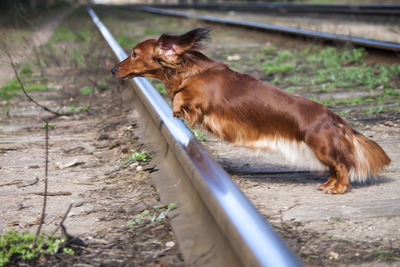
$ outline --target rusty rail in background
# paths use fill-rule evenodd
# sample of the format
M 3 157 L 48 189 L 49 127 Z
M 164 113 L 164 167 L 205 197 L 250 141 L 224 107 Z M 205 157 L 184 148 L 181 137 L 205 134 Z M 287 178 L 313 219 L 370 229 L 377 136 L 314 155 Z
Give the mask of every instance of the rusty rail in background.
M 354 45 L 359 46 L 387 51 L 400 52 L 400 44 L 396 43 L 380 41 L 350 36 L 320 32 L 290 27 L 243 20 L 225 18 L 203 15 L 196 15 L 185 12 L 155 8 L 147 6 L 131 6 L 131 8 L 137 8 L 142 11 L 155 14 L 173 16 L 200 20 L 208 22 L 244 27 L 265 31 L 282 33 L 294 36 L 300 36 L 308 38 L 318 39 L 327 41 L 345 43 L 350 43 Z
M 146 78 L 134 78 L 135 88 L 137 94 L 159 128 L 163 136 L 179 161 L 182 168 L 190 179 L 198 194 L 213 217 L 219 228 L 240 260 L 242 266 L 302 266 L 301 262 L 286 245 L 233 182 L 226 172 L 214 161 L 210 155 L 195 138 L 183 122 L 179 119 L 173 118 L 171 108 L 159 94 Z M 119 60 L 123 60 L 127 55 L 119 45 L 91 8 L 87 7 L 87 11 Z M 216 255 L 223 258 L 223 255 Z

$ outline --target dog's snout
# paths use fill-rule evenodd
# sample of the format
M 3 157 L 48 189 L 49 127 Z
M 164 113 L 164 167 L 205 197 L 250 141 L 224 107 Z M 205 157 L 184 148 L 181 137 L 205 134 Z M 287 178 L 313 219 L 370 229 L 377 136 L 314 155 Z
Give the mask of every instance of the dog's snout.
M 116 72 L 116 67 L 115 67 L 111 69 L 111 72 L 114 76 Z

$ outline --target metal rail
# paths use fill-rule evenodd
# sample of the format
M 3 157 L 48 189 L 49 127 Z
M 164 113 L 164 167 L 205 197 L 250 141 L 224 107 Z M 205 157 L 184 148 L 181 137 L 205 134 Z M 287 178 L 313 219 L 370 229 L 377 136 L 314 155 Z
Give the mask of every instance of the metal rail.
M 317 39 L 335 42 L 350 43 L 359 46 L 389 51 L 400 51 L 400 44 L 396 43 L 386 42 L 362 38 L 348 36 L 314 31 L 270 24 L 233 19 L 214 17 L 215 16 L 197 15 L 191 14 L 184 12 L 154 8 L 146 6 L 139 7 L 139 9 L 143 11 L 155 14 L 183 17 L 185 18 L 196 19 L 208 22 L 232 25 L 256 29 L 265 31 L 269 31 Z
M 133 78 L 139 96 L 144 96 L 141 100 L 155 121 L 160 123 L 159 128 L 172 150 L 176 152 L 175 156 L 180 162 L 181 166 L 187 174 L 202 200 L 214 218 L 220 230 L 225 236 L 244 266 L 302 266 L 301 262 L 288 248 L 281 238 L 276 234 L 271 226 L 266 222 L 249 201 L 236 186 L 225 172 L 212 158 L 198 142 L 183 122 L 179 119 L 173 118 L 171 109 L 146 78 Z M 91 8 L 87 8 L 88 13 L 120 61 L 128 56 L 119 45 Z M 180 153 L 183 148 L 184 154 Z
M 375 15 L 379 16 L 386 15 L 400 15 L 400 4 L 386 4 L 354 5 L 332 4 L 311 4 L 270 2 L 240 3 L 234 2 L 232 3 L 204 3 L 182 4 L 153 4 L 152 7 L 182 9 L 199 9 L 225 11 L 252 12 L 261 13 L 279 13 L 283 14 L 290 13 L 295 13 L 340 14 L 363 15 Z

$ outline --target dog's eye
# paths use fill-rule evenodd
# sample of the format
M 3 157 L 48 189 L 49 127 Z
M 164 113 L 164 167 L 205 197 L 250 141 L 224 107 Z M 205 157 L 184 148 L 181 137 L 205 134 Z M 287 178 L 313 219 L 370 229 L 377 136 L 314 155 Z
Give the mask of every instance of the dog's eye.
M 137 55 L 136 52 L 132 52 L 132 56 L 134 59 Z

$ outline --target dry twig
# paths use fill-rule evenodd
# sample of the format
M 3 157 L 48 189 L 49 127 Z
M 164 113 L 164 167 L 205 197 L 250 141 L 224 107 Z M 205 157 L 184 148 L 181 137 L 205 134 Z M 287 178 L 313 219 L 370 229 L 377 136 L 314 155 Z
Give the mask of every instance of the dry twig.
M 28 99 L 36 105 L 46 111 L 50 113 L 51 113 L 57 117 L 62 116 L 67 114 L 62 114 L 58 112 L 52 110 L 47 107 L 40 104 L 36 101 L 29 95 L 25 89 L 24 85 L 18 73 L 17 68 L 11 55 L 8 50 L 3 47 L 3 51 L 8 57 L 10 61 L 10 63 L 12 67 L 17 80 L 23 92 Z
M 41 217 L 39 225 L 37 231 L 35 235 L 35 238 L 32 244 L 32 249 L 36 248 L 36 243 L 41 230 L 41 228 L 44 222 L 46 208 L 47 202 L 48 179 L 48 161 L 49 163 L 48 156 L 49 147 L 48 144 L 49 137 L 48 130 L 48 122 L 46 119 L 45 124 L 45 173 L 45 178 L 44 183 L 45 181 L 44 191 L 43 204 Z
M 53 234 L 55 234 L 62 225 L 63 227 L 63 224 L 67 217 L 73 205 L 71 202 L 68 208 L 61 221 L 57 227 L 54 231 Z

